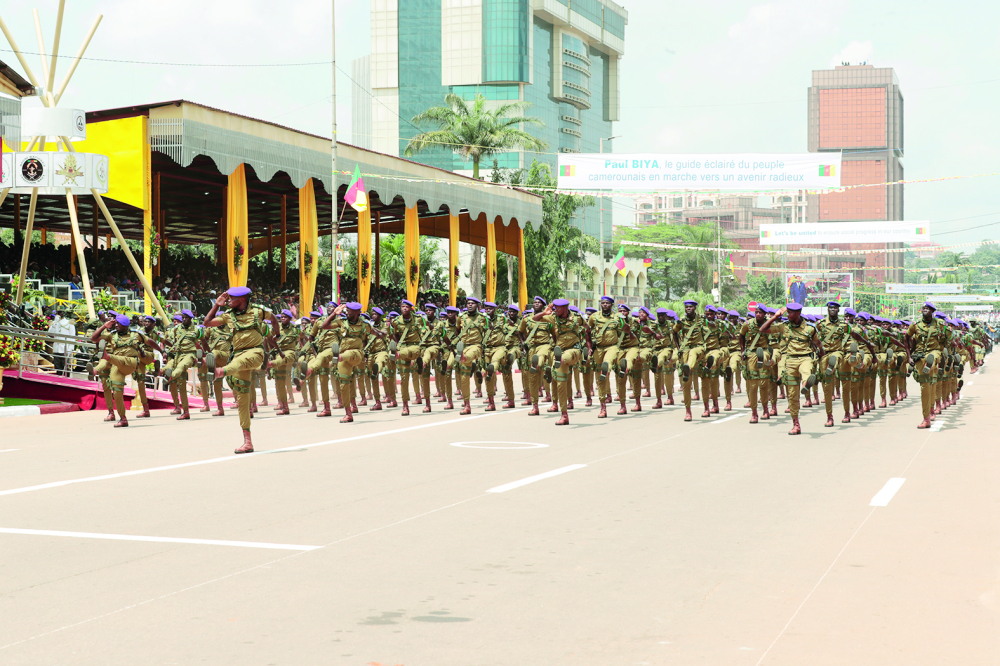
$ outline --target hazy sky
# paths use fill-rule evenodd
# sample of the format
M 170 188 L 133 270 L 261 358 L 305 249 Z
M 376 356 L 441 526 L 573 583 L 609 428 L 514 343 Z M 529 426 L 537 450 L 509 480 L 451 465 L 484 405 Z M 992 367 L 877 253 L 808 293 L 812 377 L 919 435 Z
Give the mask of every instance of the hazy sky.
M 856 1 L 825 3 L 798 0 L 673 2 L 635 0 L 623 3 L 630 15 L 622 68 L 622 121 L 616 125 L 616 151 L 725 152 L 804 152 L 806 148 L 806 95 L 812 69 L 830 67 L 844 60 L 894 67 L 905 99 L 905 167 L 907 180 L 998 172 L 1000 77 L 996 70 L 1000 48 L 1000 3 L 972 2 Z M 87 57 L 168 63 L 259 64 L 329 62 L 331 0 L 68 0 L 60 53 L 74 55 L 97 13 L 105 15 Z M 330 65 L 287 67 L 188 67 L 88 61 L 81 64 L 62 104 L 92 110 L 182 98 L 329 137 L 331 130 Z M 995 238 L 1000 230 L 1000 202 L 990 196 L 1000 183 L 999 176 L 905 186 L 905 218 L 932 221 L 932 240 L 949 244 Z M 369 53 L 370 0 L 337 0 L 337 61 L 349 73 L 351 60 Z M 37 51 L 31 7 L 40 9 L 46 47 L 50 49 L 58 0 L 36 0 L 24 4 L 4 2 L 0 11 L 24 51 Z M 341 140 L 351 142 L 351 87 L 346 74 L 338 72 L 338 120 Z M 20 70 L 13 52 L 0 51 L 0 59 Z M 29 63 L 40 76 L 39 57 L 30 55 Z M 57 83 L 68 69 L 64 59 L 57 72 Z M 627 220 L 626 199 L 615 207 Z

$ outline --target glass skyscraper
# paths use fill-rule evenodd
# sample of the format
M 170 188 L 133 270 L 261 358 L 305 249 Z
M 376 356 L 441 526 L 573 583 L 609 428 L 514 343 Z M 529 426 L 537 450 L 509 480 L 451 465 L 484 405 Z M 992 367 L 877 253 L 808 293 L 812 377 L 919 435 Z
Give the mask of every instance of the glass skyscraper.
M 445 95 L 451 91 L 471 100 L 479 93 L 495 104 L 524 99 L 533 104 L 525 114 L 543 119 L 545 126 L 525 128 L 549 145 L 545 153 L 513 152 L 498 156 L 501 168 L 528 168 L 534 159 L 549 164 L 555 177 L 557 153 L 595 152 L 612 150 L 612 123 L 619 118 L 619 62 L 623 52 L 627 11 L 610 0 L 372 0 L 372 52 L 364 66 L 370 67 L 370 89 L 354 86 L 353 110 L 356 127 L 364 127 L 369 135 L 354 134 L 355 145 L 399 156 L 412 136 L 428 128 L 414 126 L 410 119 L 430 107 L 443 105 Z M 587 234 L 604 239 L 611 239 L 611 199 L 598 200 L 598 204 L 579 213 L 577 222 Z M 471 173 L 472 165 L 447 148 L 423 152 L 411 158 L 440 168 Z M 481 176 L 488 176 L 493 159 L 480 163 Z

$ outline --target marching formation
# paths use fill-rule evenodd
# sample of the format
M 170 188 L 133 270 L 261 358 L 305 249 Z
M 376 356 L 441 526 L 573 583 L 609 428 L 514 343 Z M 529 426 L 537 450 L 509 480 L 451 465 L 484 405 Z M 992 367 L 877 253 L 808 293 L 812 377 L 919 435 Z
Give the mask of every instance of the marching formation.
M 289 309 L 276 314 L 252 304 L 250 288 L 236 287 L 219 296 L 199 326 L 192 311 L 183 310 L 163 333 L 151 316 L 136 326 L 127 316 L 109 312 L 91 336 L 99 349 L 92 370 L 103 382 L 109 412 L 105 420 L 127 427 L 123 395 L 126 376 L 134 376 L 142 419 L 150 416 L 143 378 L 149 365 L 167 381 L 178 420 L 188 420 L 187 371 L 196 367 L 206 412 L 214 389 L 217 408 L 213 416 L 223 416 L 223 381 L 227 381 L 235 399 L 245 442 L 235 453 L 252 452 L 251 423 L 259 388 L 262 406 L 267 405 L 266 376 L 272 377 L 277 394 L 276 415 L 289 415 L 298 389 L 302 408 L 323 418 L 343 409 L 342 423 L 351 423 L 362 406 L 373 411 L 401 407 L 401 416 L 409 416 L 411 407 L 431 412 L 434 399 L 447 411 L 461 403 L 461 414 L 472 414 L 474 398 L 482 398 L 485 412 L 514 408 L 519 400 L 536 417 L 545 403 L 559 425 L 568 425 L 575 397 L 591 408 L 597 399 L 597 419 L 607 418 L 609 405 L 618 399 L 617 415 L 643 411 L 642 397 L 655 398 L 651 410 L 675 405 L 675 390 L 680 389 L 685 421 L 693 421 L 692 404 L 701 401 L 703 419 L 733 408 L 733 396 L 742 393 L 745 379 L 750 424 L 777 417 L 779 399 L 786 399 L 792 435 L 801 434 L 801 409 L 824 405 L 827 427 L 835 427 L 834 402 L 842 401 L 844 424 L 907 399 L 909 376 L 919 385 L 924 428 L 959 399 L 966 365 L 974 374 L 991 348 L 991 339 L 978 324 L 948 317 L 927 301 L 918 321 L 890 320 L 828 302 L 826 316 L 804 315 L 796 302 L 777 309 L 761 305 L 746 314 L 686 300 L 682 314 L 664 308 L 631 310 L 608 295 L 583 312 L 562 298 L 549 303 L 539 296 L 526 311 L 469 298 L 465 311 L 401 301 L 399 311 L 363 313 L 360 303 L 328 303 L 327 314 L 315 311 L 298 318 Z M 521 373 L 520 396 L 514 387 L 515 364 Z M 167 361 L 160 368 L 154 351 Z

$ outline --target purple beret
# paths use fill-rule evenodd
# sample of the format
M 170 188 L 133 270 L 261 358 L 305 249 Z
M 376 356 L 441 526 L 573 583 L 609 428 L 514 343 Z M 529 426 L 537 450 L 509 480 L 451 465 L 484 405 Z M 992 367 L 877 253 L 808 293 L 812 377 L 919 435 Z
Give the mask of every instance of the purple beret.
M 841 306 L 840 302 L 836 301 L 829 301 L 825 304 L 829 307 L 835 307 L 840 308 Z
M 544 304 L 542 305 L 547 305 L 547 300 L 540 296 L 536 296 L 531 300 L 536 301 L 540 301 Z
M 281 311 L 281 315 L 289 317 L 290 319 L 294 319 L 294 314 L 288 309 L 282 309 Z
M 398 317 L 399 315 L 400 314 L 395 311 L 390 311 L 389 315 L 387 316 L 392 317 Z
M 185 315 L 191 318 L 194 318 L 194 314 L 191 310 L 187 309 L 182 309 L 181 314 L 181 315 Z
M 641 306 L 638 311 L 644 312 L 648 315 L 647 316 L 651 317 L 652 315 L 651 311 L 645 306 Z
M 796 302 L 786 304 L 785 308 L 789 311 L 802 311 L 802 305 Z
M 568 306 L 570 302 L 566 299 L 559 298 L 561 299 L 555 299 L 552 303 L 553 306 L 559 307 Z
M 520 310 L 518 306 L 514 304 L 510 304 L 507 309 L 516 312 L 520 313 Z
M 856 316 L 857 312 L 852 308 L 849 307 L 845 309 L 844 314 L 847 315 L 852 316 Z
M 488 301 L 482 304 L 486 307 L 490 307 L 495 308 L 497 307 L 496 303 L 495 303 L 491 301 Z
M 155 322 L 156 320 L 156 318 L 150 315 L 147 315 L 143 318 L 146 320 Z
M 113 317 L 117 317 L 118 313 L 119 314 L 117 311 L 111 310 L 109 310 L 105 313 Z
M 231 297 L 239 297 L 248 296 L 252 293 L 251 289 L 245 286 L 236 286 L 231 288 L 227 290 L 227 294 Z
M 676 319 L 677 315 L 675 311 L 667 309 L 669 310 L 666 311 L 668 317 Z
M 614 303 L 614 299 L 612 296 L 608 295 L 603 295 L 600 299 L 602 302 L 605 301 L 609 302 Z
M 171 318 L 175 321 L 181 321 L 182 319 L 181 315 L 180 314 L 176 314 Z
M 424 309 L 430 308 L 436 310 L 438 309 L 438 306 L 433 303 L 429 302 L 428 302 L 424 304 Z
M 446 313 L 452 313 L 456 314 L 460 313 L 460 309 L 454 306 L 448 306 L 444 309 Z
M 384 315 L 384 311 L 379 307 L 376 307 L 372 309 L 372 314 Z
M 685 300 L 683 304 L 686 305 L 692 305 L 697 306 L 698 304 L 699 303 L 695 300 Z
M 351 302 L 346 305 L 347 309 L 355 311 L 361 311 L 362 307 L 360 303 L 358 302 Z
M 713 304 L 709 304 L 705 306 L 705 312 L 718 312 L 718 310 Z
M 665 308 L 660 307 L 662 308 L 657 308 L 656 313 L 659 314 L 667 314 L 668 312 L 669 311 Z
M 323 316 L 321 312 L 315 310 L 309 313 L 313 317 L 319 317 Z
M 468 302 L 474 302 L 478 304 L 481 304 L 481 300 L 473 296 L 470 296 L 466 298 L 467 303 Z
M 118 314 L 116 318 L 117 323 L 122 326 L 128 326 L 131 322 L 130 318 L 126 315 L 122 314 Z
M 410 307 L 414 307 L 414 305 L 411 301 L 407 299 L 403 299 L 400 304 L 409 305 Z
M 569 310 L 573 312 L 578 313 L 580 312 L 578 307 L 576 306 L 572 306 L 572 304 L 569 308 Z
M 597 311 L 597 308 L 591 307 L 593 306 L 589 306 L 584 310 L 588 313 L 593 313 Z
M 929 301 L 925 301 L 925 302 L 922 307 L 928 307 L 932 309 L 933 310 L 937 310 L 935 304 Z

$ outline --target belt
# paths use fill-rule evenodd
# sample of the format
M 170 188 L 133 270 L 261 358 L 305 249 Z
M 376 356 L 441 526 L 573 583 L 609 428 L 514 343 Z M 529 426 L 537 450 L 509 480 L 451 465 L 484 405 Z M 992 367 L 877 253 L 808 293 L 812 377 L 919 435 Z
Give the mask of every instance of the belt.
M 805 353 L 803 354 L 789 354 L 788 356 L 792 358 L 806 357 L 812 355 L 812 353 Z
M 606 348 L 611 346 L 615 346 L 618 344 L 616 343 L 610 343 L 608 344 L 603 344 L 605 345 L 598 344 L 597 347 L 600 348 Z

